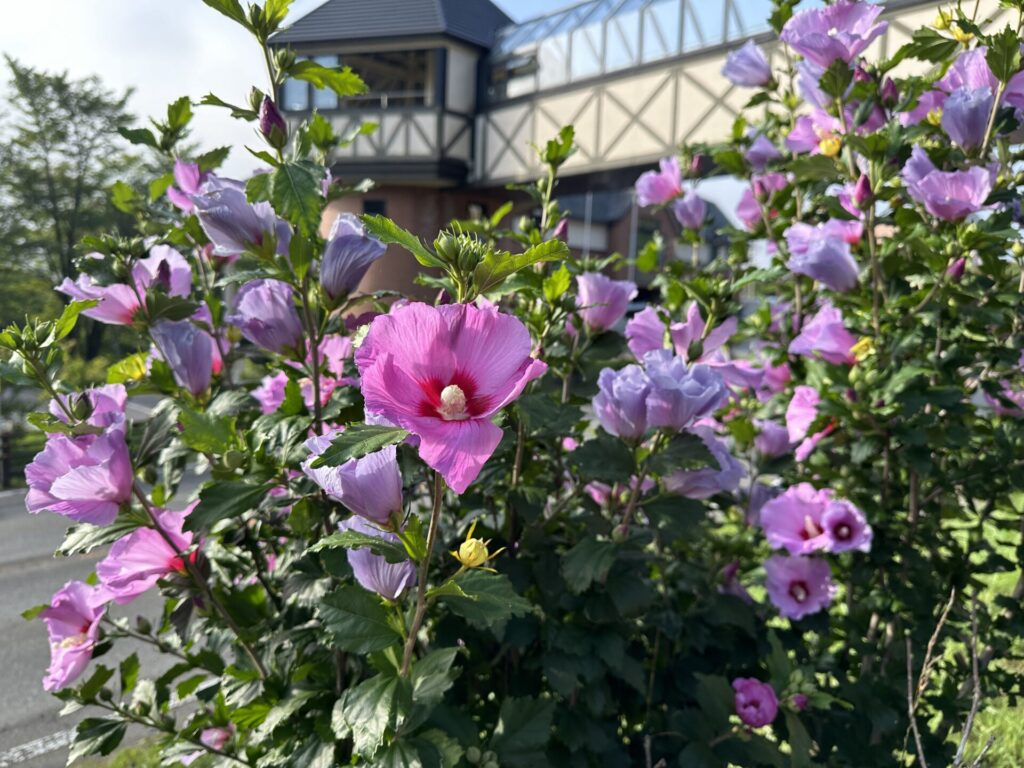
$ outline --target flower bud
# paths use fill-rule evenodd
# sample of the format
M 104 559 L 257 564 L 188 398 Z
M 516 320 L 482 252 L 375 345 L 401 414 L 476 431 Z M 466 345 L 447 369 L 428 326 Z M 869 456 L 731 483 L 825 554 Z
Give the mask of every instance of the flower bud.
M 790 703 L 793 709 L 798 713 L 803 711 L 808 705 L 809 701 L 807 695 L 800 693 L 798 693 L 791 696 Z
M 854 187 L 852 198 L 854 205 L 859 209 L 863 210 L 867 204 L 871 202 L 872 196 L 872 192 L 870 180 L 866 174 L 862 174 L 858 179 Z
M 948 277 L 954 282 L 959 282 L 962 278 L 965 271 L 966 263 L 966 257 L 959 257 L 949 265 L 946 271 Z
M 937 13 L 933 21 L 933 27 L 938 30 L 943 31 L 948 30 L 952 19 L 952 15 L 949 11 L 940 9 Z
M 471 746 L 466 749 L 465 756 L 467 761 L 473 764 L 480 762 L 482 754 L 479 748 L 475 746 Z
M 260 105 L 258 123 L 260 132 L 267 140 L 270 145 L 277 149 L 281 149 L 287 142 L 288 130 L 285 119 L 269 96 L 264 96 Z
M 842 146 L 841 139 L 834 136 L 830 136 L 822 139 L 819 143 L 819 150 L 821 154 L 827 157 L 834 157 L 838 155 Z
M 899 92 L 897 87 L 892 79 L 887 77 L 884 81 L 881 88 L 880 95 L 883 104 L 890 107 L 895 105 L 899 99 Z
M 568 232 L 568 217 L 561 219 L 555 227 L 552 233 L 552 238 L 556 239 L 565 240 Z
M 483 540 L 473 538 L 465 541 L 461 544 L 458 551 L 457 558 L 464 566 L 472 568 L 477 567 L 485 563 L 488 557 L 487 547 Z

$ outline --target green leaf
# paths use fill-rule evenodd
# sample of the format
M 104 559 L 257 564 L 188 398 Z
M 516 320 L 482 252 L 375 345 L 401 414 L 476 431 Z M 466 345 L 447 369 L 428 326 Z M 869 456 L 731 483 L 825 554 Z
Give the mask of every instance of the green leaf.
M 143 379 L 146 374 L 147 353 L 140 352 L 128 356 L 110 366 L 107 371 L 107 384 L 122 383 Z
M 791 170 L 797 182 L 811 182 L 831 179 L 838 175 L 838 168 L 834 159 L 820 155 L 801 155 L 787 162 L 787 169 Z
M 944 36 L 934 29 L 929 27 L 921 27 L 913 33 L 911 41 L 905 44 L 887 61 L 882 64 L 881 71 L 886 73 L 908 57 L 934 63 L 948 59 L 959 47 L 957 41 Z
M 510 276 L 516 272 L 535 263 L 562 260 L 568 258 L 570 252 L 567 244 L 560 240 L 550 240 L 532 247 L 522 254 L 510 255 L 506 252 L 491 253 L 486 256 L 475 269 L 473 278 L 477 293 L 485 293 L 498 287 Z
M 387 244 L 394 244 L 398 245 L 411 253 L 421 265 L 428 267 L 444 268 L 445 264 L 439 258 L 426 248 L 417 236 L 400 227 L 385 216 L 377 215 L 363 215 L 362 220 L 367 234 Z
M 717 731 L 724 731 L 728 726 L 729 718 L 734 709 L 734 692 L 725 677 L 700 674 L 696 674 L 697 681 L 696 692 L 697 700 L 701 702 L 701 708 L 702 712 L 713 728 Z
M 233 118 L 252 121 L 257 119 L 258 113 L 252 109 L 228 103 L 211 93 L 204 96 L 200 103 L 203 105 L 215 106 L 229 109 Z
M 317 552 L 327 549 L 341 548 L 350 549 L 369 548 L 375 554 L 385 557 L 389 563 L 409 562 L 409 556 L 401 543 L 351 530 L 347 530 L 331 534 L 321 539 L 306 550 L 312 552 Z
M 140 527 L 140 521 L 126 514 L 121 514 L 114 522 L 107 526 L 98 526 L 86 523 L 82 523 L 72 526 L 67 531 L 64 539 L 55 553 L 62 556 L 69 556 L 88 552 L 98 547 L 110 544 Z
M 339 466 L 351 459 L 358 458 L 404 440 L 410 434 L 401 428 L 361 424 L 351 426 L 337 436 L 323 453 L 312 462 L 312 468 Z
M 218 481 L 204 487 L 200 492 L 200 500 L 193 512 L 186 517 L 184 526 L 186 530 L 197 531 L 210 528 L 219 521 L 230 518 L 236 518 L 257 507 L 270 489 L 270 485 L 254 485 L 240 481 Z
M 265 0 L 260 13 L 260 20 L 264 31 L 269 34 L 279 29 L 287 16 L 292 0 Z
M 269 202 L 270 198 L 270 193 L 271 173 L 255 173 L 246 183 L 246 196 L 248 201 L 252 203 L 259 202 Z
M 834 99 L 839 99 L 843 97 L 853 78 L 853 72 L 849 65 L 841 59 L 836 59 L 825 71 L 819 79 L 819 86 L 824 93 Z
M 679 469 L 698 469 L 716 466 L 717 462 L 702 440 L 697 435 L 690 433 L 680 433 L 673 437 L 666 447 L 650 459 L 650 468 L 658 474 L 666 474 Z
M 123 721 L 112 718 L 86 718 L 77 725 L 74 740 L 70 747 L 67 762 L 68 766 L 84 756 L 98 754 L 104 756 L 110 754 L 121 742 L 126 732 L 127 724 Z
M 317 615 L 336 648 L 355 653 L 369 653 L 386 649 L 401 640 L 401 636 L 391 623 L 389 614 L 376 596 L 357 586 L 351 585 L 342 587 L 324 598 L 317 610 Z
M 220 167 L 227 158 L 232 150 L 232 146 L 223 146 L 208 151 L 195 158 L 195 163 L 199 165 L 201 171 L 208 172 L 215 170 Z
M 562 557 L 562 573 L 571 592 L 580 594 L 587 590 L 593 582 L 603 583 L 616 559 L 617 547 L 614 542 L 590 536 L 581 540 Z
M 55 341 L 59 341 L 67 337 L 76 326 L 79 316 L 84 311 L 90 309 L 98 305 L 99 301 L 94 299 L 79 301 L 73 301 L 66 305 L 60 316 L 55 322 L 53 331 L 51 337 L 51 343 Z
M 142 145 L 151 147 L 155 149 L 159 149 L 159 143 L 152 131 L 146 128 L 133 129 L 121 126 L 117 130 L 120 135 L 134 145 Z
M 23 619 L 31 621 L 35 619 L 45 610 L 51 606 L 48 604 L 40 604 L 22 611 L 20 615 Z
M 494 627 L 512 617 L 525 615 L 533 611 L 533 606 L 526 600 L 517 594 L 507 576 L 479 570 L 469 570 L 458 577 L 457 584 L 463 594 L 446 594 L 440 595 L 452 611 L 466 619 L 473 625 L 483 627 Z
M 543 162 L 556 168 L 560 167 L 576 150 L 574 142 L 574 126 L 570 124 L 562 127 L 556 137 L 548 141 L 541 156 Z
M 306 129 L 309 139 L 315 147 L 323 151 L 329 150 L 338 144 L 338 138 L 330 122 L 318 112 L 315 112 L 309 122 Z
M 571 276 L 567 267 L 563 264 L 554 272 L 543 280 L 543 291 L 545 299 L 550 303 L 554 303 L 569 289 L 571 282 Z
M 190 448 L 200 453 L 213 454 L 221 454 L 227 451 L 232 445 L 235 432 L 235 423 L 233 418 L 225 416 L 217 417 L 196 411 L 183 404 L 179 411 L 179 422 L 182 428 L 181 439 Z
M 799 717 L 792 712 L 786 710 L 784 714 L 789 743 L 791 748 L 791 768 L 812 768 L 811 752 L 813 745 L 811 738 Z
M 459 652 L 459 648 L 451 647 L 432 651 L 414 663 L 411 673 L 413 703 L 420 706 L 431 707 L 441 702 L 445 693 L 452 685 L 458 674 L 458 670 L 452 670 L 452 665 Z
M 655 270 L 659 263 L 661 254 L 664 248 L 664 239 L 659 231 L 655 231 L 654 235 L 641 248 L 636 258 L 636 266 L 639 271 L 649 272 Z
M 986 56 L 987 63 L 992 72 L 1001 82 L 1006 83 L 1020 70 L 1021 64 L 1020 38 L 1008 24 L 1002 31 L 991 36 Z
M 217 11 L 248 29 L 252 29 L 239 0 L 202 0 L 207 6 Z
M 490 748 L 497 753 L 503 768 L 512 768 L 534 766 L 547 763 L 542 753 L 551 735 L 551 726 L 555 707 L 554 702 L 525 697 L 504 699 L 500 708 L 498 722 L 490 742 Z
M 115 208 L 125 213 L 131 214 L 135 211 L 138 200 L 138 196 L 134 188 L 124 181 L 118 180 L 112 185 L 110 190 L 111 196 L 111 201 Z
M 348 97 L 358 95 L 367 91 L 367 87 L 361 78 L 352 71 L 350 67 L 343 67 L 339 69 L 333 69 L 316 63 L 310 60 L 301 60 L 294 63 L 287 73 L 293 78 L 311 83 L 316 88 L 321 89 L 328 88 L 341 97 Z
M 288 162 L 275 169 L 270 175 L 269 193 L 271 202 L 276 212 L 298 227 L 303 234 L 308 236 L 316 232 L 319 228 L 324 200 L 321 194 L 321 183 L 324 177 L 322 167 L 309 161 Z
M 568 455 L 568 460 L 577 470 L 582 480 L 599 480 L 607 483 L 628 482 L 636 470 L 633 453 L 622 441 L 602 432 L 595 438 L 584 443 Z
M 149 183 L 148 188 L 149 201 L 153 202 L 164 196 L 168 188 L 174 184 L 174 179 L 173 174 L 169 172 L 162 175 L 154 179 Z
M 376 753 L 383 744 L 385 733 L 394 729 L 399 718 L 408 707 L 409 697 L 407 680 L 386 674 L 379 674 L 347 690 L 336 705 L 332 721 L 336 734 L 339 730 L 338 725 L 343 723 L 351 733 L 354 752 L 368 760 Z
M 140 665 L 138 657 L 136 653 L 132 653 L 121 662 L 119 667 L 120 671 L 121 689 L 122 696 L 126 696 L 131 693 L 137 683 L 140 669 Z
M 154 323 L 159 320 L 181 321 L 191 318 L 199 307 L 197 303 L 181 297 L 170 296 L 160 292 L 150 293 L 147 301 L 148 321 Z
M 169 130 L 174 131 L 180 130 L 187 126 L 193 116 L 191 102 L 188 96 L 183 96 L 168 105 L 167 110 L 167 126 Z

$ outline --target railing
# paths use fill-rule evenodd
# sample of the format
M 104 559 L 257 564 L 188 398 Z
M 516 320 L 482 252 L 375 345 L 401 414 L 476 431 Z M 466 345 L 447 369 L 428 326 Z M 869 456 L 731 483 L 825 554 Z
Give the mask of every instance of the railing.
M 590 0 L 576 6 L 507 28 L 501 32 L 491 55 L 492 78 L 489 96 L 492 101 L 500 101 L 619 71 L 744 39 L 768 30 L 767 19 L 771 11 L 772 0 Z

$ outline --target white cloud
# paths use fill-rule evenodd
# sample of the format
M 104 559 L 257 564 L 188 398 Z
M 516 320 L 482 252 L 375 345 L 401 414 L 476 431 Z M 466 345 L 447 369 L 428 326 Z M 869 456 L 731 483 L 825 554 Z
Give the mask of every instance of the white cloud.
M 68 71 L 74 78 L 97 74 L 108 87 L 120 91 L 131 86 L 135 91 L 130 107 L 141 118 L 164 115 L 166 104 L 185 94 L 197 101 L 209 91 L 230 102 L 244 104 L 252 84 L 266 89 L 267 77 L 259 47 L 243 29 L 196 0 L 33 0 L 4 3 L 4 23 L 0 27 L 0 50 L 33 67 Z M 192 138 L 207 149 L 227 144 L 235 148 L 224 170 L 233 175 L 246 175 L 260 164 L 241 147 L 245 143 L 256 145 L 250 125 L 231 119 L 226 110 L 209 107 L 197 107 Z M 293 12 L 302 13 L 324 0 L 297 0 Z

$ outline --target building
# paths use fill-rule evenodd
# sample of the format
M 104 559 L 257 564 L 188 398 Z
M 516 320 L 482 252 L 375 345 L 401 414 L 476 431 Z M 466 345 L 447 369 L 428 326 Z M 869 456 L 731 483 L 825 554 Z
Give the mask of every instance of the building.
M 346 135 L 368 121 L 379 126 L 373 134 L 361 135 L 334 157 L 334 172 L 349 181 L 371 176 L 379 185 L 360 200 L 346 199 L 336 204 L 353 212 L 384 213 L 423 237 L 431 237 L 451 219 L 489 213 L 511 196 L 505 184 L 528 181 L 538 172 L 529 145 L 542 144 L 564 125 L 574 124 L 580 151 L 566 164 L 559 189 L 561 206 L 570 213 L 569 243 L 578 252 L 633 254 L 657 228 L 671 239 L 674 221 L 636 210 L 630 192 L 636 177 L 684 142 L 714 141 L 726 134 L 750 95 L 722 78 L 720 71 L 729 50 L 752 37 L 771 41 L 767 22 L 772 0 L 587 0 L 521 23 L 514 23 L 489 0 L 328 0 L 273 37 L 272 43 L 328 65 L 350 65 L 370 86 L 367 95 L 343 100 L 298 81 L 285 83 L 278 98 L 287 115 L 300 119 L 316 109 Z M 933 4 L 919 0 L 888 0 L 889 32 L 874 43 L 880 55 L 894 50 L 934 14 Z M 384 258 L 375 273 L 393 285 L 397 274 L 416 265 L 396 252 Z

